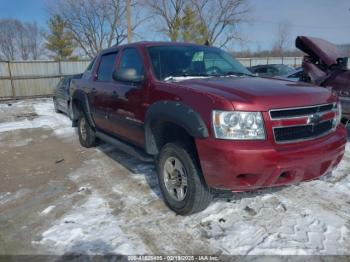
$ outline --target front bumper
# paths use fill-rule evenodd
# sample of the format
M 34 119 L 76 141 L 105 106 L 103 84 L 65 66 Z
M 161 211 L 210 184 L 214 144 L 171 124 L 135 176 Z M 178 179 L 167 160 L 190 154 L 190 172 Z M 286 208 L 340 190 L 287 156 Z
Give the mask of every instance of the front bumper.
M 246 191 L 261 188 L 293 184 L 303 181 L 314 179 L 321 176 L 335 168 L 339 163 L 344 155 L 347 138 L 347 132 L 343 126 L 339 125 L 335 131 L 323 137 L 308 141 L 279 145 L 269 141 L 237 141 L 221 140 L 212 138 L 204 139 L 197 139 L 196 144 L 201 166 L 207 185 L 214 188 L 225 189 L 233 191 Z

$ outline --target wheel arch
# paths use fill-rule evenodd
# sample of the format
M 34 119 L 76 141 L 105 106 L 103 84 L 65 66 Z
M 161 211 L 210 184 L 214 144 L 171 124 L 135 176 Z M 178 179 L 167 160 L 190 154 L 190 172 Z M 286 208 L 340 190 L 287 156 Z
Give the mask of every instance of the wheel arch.
M 165 133 L 171 131 L 170 137 L 174 136 L 174 134 L 180 138 L 186 134 L 193 138 L 205 138 L 209 136 L 207 128 L 200 114 L 188 106 L 180 102 L 168 101 L 161 101 L 153 104 L 147 111 L 145 119 L 145 148 L 147 153 L 155 155 L 159 153 L 162 144 L 164 144 L 158 140 L 166 140 L 164 137 Z
M 70 104 L 71 104 L 71 112 L 72 116 L 73 126 L 76 126 L 78 120 L 81 113 L 85 113 L 90 125 L 95 128 L 95 126 L 91 113 L 87 95 L 83 91 L 77 90 L 72 96 Z

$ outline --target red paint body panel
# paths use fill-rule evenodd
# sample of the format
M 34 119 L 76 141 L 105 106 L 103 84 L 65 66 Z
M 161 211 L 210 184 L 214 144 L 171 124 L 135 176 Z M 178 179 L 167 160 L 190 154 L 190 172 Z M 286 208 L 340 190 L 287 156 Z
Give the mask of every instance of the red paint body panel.
M 156 80 L 150 65 L 150 59 L 146 50 L 147 46 L 162 45 L 182 45 L 178 43 L 159 43 L 143 42 L 124 46 L 114 47 L 105 51 L 105 53 L 117 50 L 121 53 L 124 48 L 136 47 L 144 60 L 145 74 L 145 79 L 141 85 L 136 87 L 124 86 L 116 86 L 119 96 L 118 100 L 108 96 L 108 88 L 106 84 L 101 89 L 106 95 L 94 101 L 96 109 L 108 107 L 111 113 L 120 113 L 119 117 L 130 117 L 140 125 L 144 124 L 147 111 L 152 104 L 161 101 L 178 101 L 199 113 L 208 130 L 209 137 L 195 140 L 199 158 L 205 180 L 210 187 L 221 188 L 238 191 L 295 183 L 319 177 L 337 165 L 344 154 L 346 139 L 346 131 L 342 126 L 338 126 L 336 131 L 320 138 L 304 142 L 298 142 L 281 145 L 274 142 L 272 127 L 281 124 L 281 120 L 270 121 L 268 110 L 273 109 L 299 107 L 337 102 L 337 97 L 328 90 L 307 84 L 271 79 L 264 79 L 252 77 L 232 77 L 190 80 L 173 83 Z M 240 141 L 222 140 L 214 138 L 212 126 L 212 110 L 261 111 L 265 122 L 266 136 L 266 141 Z M 130 129 L 126 126 L 117 128 L 106 119 L 93 117 L 102 128 L 121 134 L 125 139 L 134 144 L 142 147 L 144 142 L 141 131 Z M 306 124 L 306 118 L 283 120 L 284 125 Z M 85 84 L 88 90 L 97 85 L 96 80 L 92 79 Z M 335 117 L 332 113 L 323 116 L 323 120 Z M 77 86 L 81 85 L 87 80 L 76 80 Z
M 310 141 L 277 146 L 269 141 L 263 141 L 259 142 L 255 141 L 241 142 L 213 139 L 197 139 L 196 143 L 202 169 L 207 183 L 213 187 L 223 189 L 228 189 L 234 191 L 245 191 L 260 188 L 278 186 L 297 183 L 302 181 L 314 179 L 332 170 L 340 161 L 344 155 L 346 139 L 346 131 L 343 126 L 339 126 L 335 132 L 322 138 Z M 280 178 L 281 173 L 287 174 Z

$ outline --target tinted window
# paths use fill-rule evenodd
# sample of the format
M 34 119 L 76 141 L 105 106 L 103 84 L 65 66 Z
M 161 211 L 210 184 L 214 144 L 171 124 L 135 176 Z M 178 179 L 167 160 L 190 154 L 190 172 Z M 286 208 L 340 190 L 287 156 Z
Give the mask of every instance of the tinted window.
M 254 69 L 254 72 L 259 73 L 267 73 L 268 68 L 267 70 L 267 68 L 262 68 L 264 67 L 260 68 Z
M 229 54 L 217 48 L 202 46 L 188 45 L 190 46 L 155 46 L 148 49 L 154 72 L 157 78 L 163 80 L 169 77 L 198 75 L 203 76 L 212 76 L 232 74 L 243 75 L 252 75 L 249 71 Z
M 128 48 L 123 51 L 119 68 L 126 69 L 126 68 L 130 69 L 131 68 L 136 70 L 138 76 L 143 74 L 143 61 L 137 49 L 133 48 Z
M 113 74 L 116 57 L 116 53 L 111 53 L 102 56 L 98 71 L 97 78 L 100 81 L 111 81 L 112 79 L 112 74 Z

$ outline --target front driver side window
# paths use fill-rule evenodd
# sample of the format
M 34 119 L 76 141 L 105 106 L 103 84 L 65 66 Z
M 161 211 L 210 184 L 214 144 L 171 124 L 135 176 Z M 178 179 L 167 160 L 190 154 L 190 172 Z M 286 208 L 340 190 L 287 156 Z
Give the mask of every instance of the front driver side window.
M 137 74 L 138 75 L 142 75 L 144 70 L 143 63 L 143 61 L 137 49 L 133 48 L 128 48 L 123 51 L 119 68 L 122 69 L 135 69 Z

